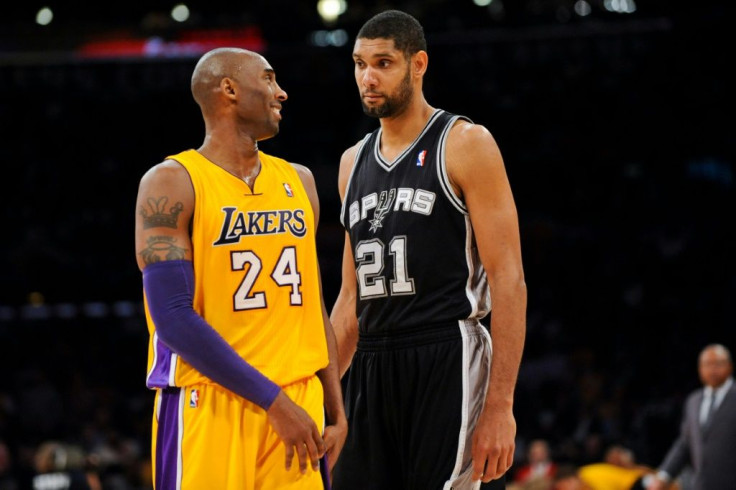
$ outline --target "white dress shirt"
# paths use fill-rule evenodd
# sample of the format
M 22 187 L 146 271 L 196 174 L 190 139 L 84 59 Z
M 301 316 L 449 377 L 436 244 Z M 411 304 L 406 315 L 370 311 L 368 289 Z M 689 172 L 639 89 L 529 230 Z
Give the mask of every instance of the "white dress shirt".
M 704 389 L 704 396 L 700 407 L 699 418 L 701 425 L 704 424 L 708 416 L 708 414 L 711 409 L 711 399 L 714 403 L 713 412 L 719 407 L 723 399 L 733 383 L 733 378 L 729 377 L 720 387 L 714 389 L 713 387 L 707 386 Z M 711 393 L 715 395 L 715 398 L 711 397 Z

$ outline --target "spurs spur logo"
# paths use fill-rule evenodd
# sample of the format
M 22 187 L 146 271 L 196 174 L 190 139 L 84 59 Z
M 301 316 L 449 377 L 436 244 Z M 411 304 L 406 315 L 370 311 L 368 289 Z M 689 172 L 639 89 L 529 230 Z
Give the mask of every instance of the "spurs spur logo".
M 383 226 L 383 219 L 390 210 L 395 198 L 396 190 L 391 188 L 390 191 L 382 191 L 379 198 L 378 204 L 374 211 L 374 216 L 372 220 L 370 220 L 371 225 L 369 231 L 374 232 L 374 233 Z

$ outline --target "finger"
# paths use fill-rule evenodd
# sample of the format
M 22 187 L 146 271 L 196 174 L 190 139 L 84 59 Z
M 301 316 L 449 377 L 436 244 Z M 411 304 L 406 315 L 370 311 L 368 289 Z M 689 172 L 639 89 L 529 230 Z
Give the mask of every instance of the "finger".
M 291 468 L 292 463 L 294 456 L 293 446 L 288 446 L 287 444 L 285 452 L 285 467 L 288 472 Z
M 325 453 L 329 453 L 333 445 L 334 447 L 335 441 L 333 436 L 333 432 L 330 426 L 327 426 L 322 436 L 324 444 Z
M 488 482 L 494 479 L 497 479 L 503 476 L 509 467 L 507 455 L 503 455 L 497 459 L 494 464 L 492 463 L 493 459 L 489 459 L 486 473 L 484 476 L 483 482 Z
M 332 450 L 325 455 L 325 457 L 328 463 L 328 470 L 330 475 L 332 475 L 335 464 L 337 460 L 338 459 L 333 456 Z
M 514 451 L 509 451 L 507 454 L 506 463 L 506 467 L 504 471 L 504 473 L 509 471 L 513 464 L 513 461 Z
M 306 446 L 307 451 L 310 459 L 313 470 L 317 471 L 319 468 L 319 462 L 321 455 L 317 445 L 314 440 L 308 439 Z
M 321 458 L 325 454 L 326 450 L 326 444 L 321 433 L 317 430 L 316 425 L 313 428 L 313 439 L 316 445 L 316 449 L 318 454 L 317 459 Z
M 481 458 L 473 458 L 473 465 L 472 480 L 475 481 L 481 480 L 484 474 L 486 465 L 486 458 L 485 457 Z
M 297 444 L 297 453 L 299 460 L 299 467 L 302 474 L 306 474 L 308 454 L 307 447 L 305 443 L 300 443 L 302 444 Z
M 481 480 L 482 482 L 487 483 L 501 475 L 498 470 L 499 465 L 503 464 L 500 458 L 494 457 L 489 457 L 486 464 L 486 468 Z

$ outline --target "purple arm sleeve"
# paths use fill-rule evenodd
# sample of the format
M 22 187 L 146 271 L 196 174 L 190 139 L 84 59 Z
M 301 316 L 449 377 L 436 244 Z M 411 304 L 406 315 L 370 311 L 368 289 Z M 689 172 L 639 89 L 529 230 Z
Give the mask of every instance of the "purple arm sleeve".
M 194 275 L 192 263 L 184 260 L 161 261 L 148 265 L 143 270 L 143 284 L 149 310 L 159 338 L 163 343 L 201 373 L 227 389 L 267 410 L 271 405 L 280 391 L 280 387 L 266 377 L 242 358 L 237 353 L 193 308 Z

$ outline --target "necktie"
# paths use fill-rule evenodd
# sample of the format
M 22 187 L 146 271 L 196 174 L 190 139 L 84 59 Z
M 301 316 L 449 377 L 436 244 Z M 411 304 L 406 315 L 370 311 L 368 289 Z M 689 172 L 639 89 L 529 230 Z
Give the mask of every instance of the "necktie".
M 706 417 L 703 423 L 702 428 L 703 433 L 706 434 L 710 427 L 715 409 L 715 390 L 711 390 L 708 396 L 708 402 Z

